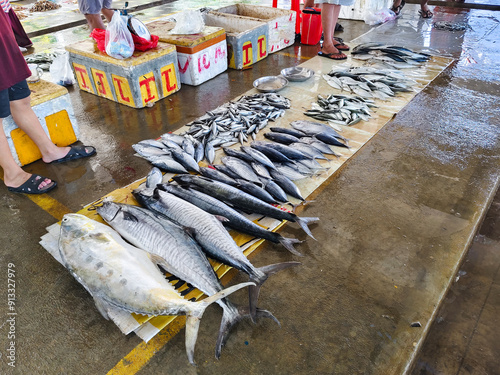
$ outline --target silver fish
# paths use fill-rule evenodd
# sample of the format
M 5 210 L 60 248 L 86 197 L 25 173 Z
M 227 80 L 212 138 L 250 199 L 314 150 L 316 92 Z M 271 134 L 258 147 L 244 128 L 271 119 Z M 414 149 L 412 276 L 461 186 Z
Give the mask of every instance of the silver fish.
M 152 261 L 148 253 L 127 243 L 110 227 L 78 214 L 66 214 L 62 219 L 59 246 L 62 263 L 75 278 L 92 296 L 100 313 L 108 320 L 108 309 L 114 306 L 129 312 L 147 315 L 186 315 L 186 351 L 190 363 L 194 365 L 194 351 L 200 320 L 206 308 L 211 304 L 239 289 L 252 284 L 244 283 L 223 290 L 199 302 L 191 302 L 183 298 L 165 278 Z
M 146 187 L 148 188 L 152 188 L 157 186 L 155 185 L 162 183 L 163 175 L 159 168 L 155 167 L 154 166 L 148 174 L 146 180 Z

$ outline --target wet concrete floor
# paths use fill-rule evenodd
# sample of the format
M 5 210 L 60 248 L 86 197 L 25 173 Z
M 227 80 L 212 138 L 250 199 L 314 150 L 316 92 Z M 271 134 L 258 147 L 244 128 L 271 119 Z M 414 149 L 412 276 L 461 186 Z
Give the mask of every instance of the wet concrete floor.
M 38 243 L 40 236 L 66 212 L 72 212 L 114 190 L 145 176 L 151 168 L 147 162 L 133 156 L 131 144 L 175 129 L 251 88 L 252 81 L 260 76 L 278 74 L 283 67 L 296 65 L 315 55 L 318 47 L 296 45 L 269 57 L 246 71 L 229 71 L 198 87 L 183 86 L 181 91 L 149 108 L 137 111 L 73 88 L 71 98 L 82 134 L 81 141 L 97 146 L 99 154 L 89 160 L 54 166 L 36 162 L 24 168 L 57 179 L 59 186 L 47 199 L 40 200 L 9 194 L 2 185 L 0 215 L 3 219 L 0 282 L 7 288 L 7 268 L 13 263 L 16 271 L 15 369 L 8 365 L 8 323 L 0 330 L 1 373 L 36 374 L 140 373 L 145 374 L 235 373 L 316 374 L 400 374 L 410 370 L 432 324 L 446 323 L 449 316 L 437 311 L 498 187 L 499 145 L 499 14 L 494 12 L 439 9 L 434 19 L 466 21 L 473 27 L 463 33 L 448 34 L 432 29 L 431 22 L 418 19 L 416 6 L 406 6 L 403 18 L 362 35 L 371 28 L 360 22 L 344 21 L 344 39 L 392 40 L 396 34 L 402 43 L 423 47 L 457 59 L 352 158 L 343 169 L 326 184 L 300 215 L 321 217 L 321 221 L 311 229 L 318 242 L 308 239 L 297 248 L 304 254 L 301 266 L 272 276 L 262 287 L 260 306 L 273 312 L 283 325 L 280 329 L 271 321 L 241 322 L 234 330 L 218 362 L 213 355 L 216 335 L 221 316 L 219 307 L 209 307 L 202 320 L 195 356 L 198 366 L 190 367 L 185 356 L 183 330 L 165 345 L 161 336 L 146 346 L 133 334 L 126 336 L 98 313 L 90 296 Z M 475 347 L 495 351 L 498 335 L 477 335 L 474 340 L 459 341 L 458 329 L 453 328 L 448 340 L 436 344 L 445 352 L 455 341 L 457 361 L 436 363 L 424 357 L 437 349 L 431 346 L 417 362 L 414 373 L 492 373 L 498 361 L 487 364 L 471 359 L 472 341 L 480 343 Z M 498 262 L 498 237 L 494 239 L 483 263 L 492 282 L 477 286 L 491 307 L 479 316 L 498 315 L 498 271 L 487 267 Z M 267 244 L 251 261 L 258 266 L 297 259 L 278 246 Z M 282 235 L 306 239 L 295 225 L 286 225 Z M 464 273 L 450 291 L 472 288 L 462 284 L 470 273 L 464 264 Z M 7 295 L 0 305 L 0 314 L 8 316 Z M 245 304 L 245 293 L 237 293 L 232 300 Z M 485 328 L 479 317 L 473 331 Z M 247 280 L 238 274 L 231 283 Z M 476 250 L 484 237 L 478 236 Z

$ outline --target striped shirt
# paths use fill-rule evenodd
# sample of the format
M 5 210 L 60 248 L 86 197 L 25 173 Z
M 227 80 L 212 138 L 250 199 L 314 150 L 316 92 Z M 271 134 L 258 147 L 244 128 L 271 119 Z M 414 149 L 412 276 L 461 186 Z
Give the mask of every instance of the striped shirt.
M 11 9 L 11 5 L 9 0 L 0 0 L 0 5 L 5 13 L 9 13 L 10 9 Z

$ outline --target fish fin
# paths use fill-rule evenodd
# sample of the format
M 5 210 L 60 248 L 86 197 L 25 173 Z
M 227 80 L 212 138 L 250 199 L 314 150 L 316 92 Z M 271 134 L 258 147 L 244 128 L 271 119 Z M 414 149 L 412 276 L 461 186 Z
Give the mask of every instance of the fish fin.
M 304 242 L 293 238 L 287 238 L 282 236 L 279 238 L 279 242 L 290 252 L 295 255 L 299 256 L 303 256 L 303 254 L 302 254 L 295 249 L 293 245 L 299 243 L 300 243 Z
M 195 238 L 196 234 L 196 230 L 192 227 L 183 226 L 182 229 L 183 227 L 183 229 L 190 237 Z
M 319 218 L 317 217 L 298 217 L 297 215 L 296 220 L 297 224 L 299 224 L 299 225 L 306 233 L 308 235 L 315 240 L 316 240 L 314 236 L 312 234 L 309 228 L 308 229 L 308 224 L 313 223 L 319 221 Z
M 93 295 L 93 298 L 96 306 L 98 310 L 101 314 L 106 320 L 109 320 L 110 318 L 107 312 L 108 308 L 107 310 L 108 305 L 103 299 Z
M 291 262 L 287 262 L 279 263 L 257 268 L 255 273 L 250 275 L 250 280 L 256 284 L 249 287 L 249 299 L 250 315 L 254 324 L 257 310 L 257 304 L 258 298 L 262 284 L 268 279 L 268 277 L 284 269 L 301 264 L 302 263 L 293 261 Z
M 193 306 L 191 310 L 187 315 L 186 320 L 185 341 L 186 351 L 189 362 L 193 365 L 195 365 L 194 358 L 194 351 L 201 318 L 206 308 L 211 304 L 231 294 L 236 291 L 245 287 L 255 285 L 254 283 L 250 282 L 242 283 L 227 288 L 192 305 Z
M 224 309 L 224 311 L 220 327 L 216 345 L 215 355 L 216 359 L 220 358 L 222 347 L 224 347 L 229 337 L 229 334 L 232 328 L 240 321 L 247 317 L 251 317 L 250 312 L 249 306 L 236 306 L 233 304 L 228 305 Z M 281 329 L 281 325 L 278 319 L 270 312 L 266 310 L 257 308 L 256 311 L 256 318 L 267 318 L 271 319 L 277 323 Z
M 212 215 L 218 220 L 223 223 L 224 223 L 231 221 L 227 218 L 223 216 L 219 215 Z

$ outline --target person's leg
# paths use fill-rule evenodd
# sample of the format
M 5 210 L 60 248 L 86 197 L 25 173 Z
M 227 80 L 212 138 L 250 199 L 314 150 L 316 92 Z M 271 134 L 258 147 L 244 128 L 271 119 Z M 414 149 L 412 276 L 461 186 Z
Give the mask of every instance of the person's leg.
M 339 58 L 345 56 L 333 45 L 338 43 L 333 38 L 335 26 L 337 22 L 340 11 L 340 5 L 337 5 L 324 3 L 322 11 L 322 20 L 324 40 L 322 48 L 322 54 L 339 54 Z
M 28 135 L 36 144 L 42 154 L 42 160 L 47 163 L 63 157 L 69 152 L 70 148 L 68 147 L 59 147 L 54 145 L 43 129 L 38 118 L 31 107 L 30 102 L 30 97 L 18 100 L 14 100 L 10 102 L 10 108 L 12 116 L 16 125 Z
M 315 0 L 305 0 L 304 4 L 304 8 L 310 7 L 314 7 L 315 2 L 313 1 Z
M 91 31 L 96 28 L 105 30 L 106 28 L 103 22 L 100 14 L 86 14 L 84 15 L 88 23 L 90 30 Z
M 0 167 L 3 169 L 4 175 L 3 177 L 5 185 L 9 187 L 18 187 L 25 183 L 32 175 L 24 171 L 15 161 L 13 157 L 8 144 L 7 139 L 3 130 L 3 120 L 4 119 L 0 118 Z M 39 184 L 39 190 L 53 183 L 50 179 L 46 178 Z
M 433 14 L 429 8 L 427 4 L 428 2 L 428 0 L 421 0 L 420 3 L 421 9 L 419 13 L 424 18 L 432 18 Z
M 114 11 L 112 9 L 102 8 L 101 13 L 104 15 L 108 22 L 110 22 L 114 13 Z

